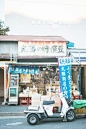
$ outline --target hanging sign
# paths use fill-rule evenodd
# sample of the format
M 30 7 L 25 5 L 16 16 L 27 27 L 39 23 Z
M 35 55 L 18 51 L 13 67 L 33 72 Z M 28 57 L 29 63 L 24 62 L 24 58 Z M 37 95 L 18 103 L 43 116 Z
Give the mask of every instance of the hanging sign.
M 34 67 L 24 66 L 19 67 L 21 66 L 10 66 L 9 72 L 11 73 L 18 74 L 22 74 L 20 73 L 25 74 L 35 74 L 39 73 L 39 68 L 38 67 Z
M 31 42 L 27 41 L 19 41 L 18 44 L 18 55 L 21 56 L 44 56 L 42 57 L 46 56 L 44 57 L 49 56 L 66 56 L 66 42 L 57 42 L 53 41 L 55 42 L 45 41 L 46 42 L 42 41 L 38 41 L 40 42 L 34 41 L 29 41 Z
M 70 57 L 66 57 L 64 58 L 59 58 L 59 64 L 60 78 L 61 88 L 61 92 L 64 92 L 66 97 L 70 99 L 71 99 L 72 91 L 72 87 L 71 74 L 71 61 Z

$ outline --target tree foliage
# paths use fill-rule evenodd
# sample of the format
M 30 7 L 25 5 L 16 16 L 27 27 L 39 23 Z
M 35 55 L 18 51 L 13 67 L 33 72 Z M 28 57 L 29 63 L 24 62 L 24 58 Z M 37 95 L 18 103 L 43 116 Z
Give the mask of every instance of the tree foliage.
M 10 31 L 9 28 L 10 27 L 4 27 L 4 22 L 0 20 L 0 35 L 7 35 L 6 32 Z

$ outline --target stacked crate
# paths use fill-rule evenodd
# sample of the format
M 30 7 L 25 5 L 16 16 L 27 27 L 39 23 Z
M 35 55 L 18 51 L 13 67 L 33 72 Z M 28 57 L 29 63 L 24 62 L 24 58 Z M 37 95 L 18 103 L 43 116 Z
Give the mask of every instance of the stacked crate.
M 32 101 L 32 97 L 29 97 L 29 103 L 27 104 L 31 105 Z
M 20 104 L 21 106 L 25 106 L 29 105 L 29 95 L 27 94 L 20 93 L 19 96 L 20 100 Z
M 29 98 L 27 97 L 20 97 L 20 105 L 22 106 L 26 106 L 30 104 L 27 102 L 29 102 Z

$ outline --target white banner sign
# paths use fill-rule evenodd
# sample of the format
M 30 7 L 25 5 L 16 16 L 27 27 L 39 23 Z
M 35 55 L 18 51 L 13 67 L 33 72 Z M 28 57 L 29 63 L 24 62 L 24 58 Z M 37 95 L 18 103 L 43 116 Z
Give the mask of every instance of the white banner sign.
M 39 42 L 35 41 L 36 42 L 32 41 L 31 42 L 27 41 L 19 41 L 18 44 L 18 55 L 21 56 L 66 56 L 66 42 L 48 42 L 50 41 L 42 42 L 43 41 Z

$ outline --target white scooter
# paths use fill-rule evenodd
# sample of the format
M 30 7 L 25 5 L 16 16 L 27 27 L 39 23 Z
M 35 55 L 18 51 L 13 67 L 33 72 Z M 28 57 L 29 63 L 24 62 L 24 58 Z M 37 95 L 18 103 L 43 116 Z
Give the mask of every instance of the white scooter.
M 27 118 L 27 122 L 31 125 L 33 125 L 37 124 L 40 120 L 48 118 L 63 118 L 63 121 L 72 121 L 74 120 L 76 115 L 73 107 L 72 100 L 68 105 L 66 98 L 63 96 L 66 94 L 62 93 L 59 93 L 60 98 L 62 102 L 62 104 L 61 111 L 58 113 L 53 113 L 53 108 L 55 101 L 43 101 L 43 104 L 41 101 L 40 106 L 41 107 L 33 106 L 29 106 L 27 110 L 24 110 L 24 114 L 25 113 Z

